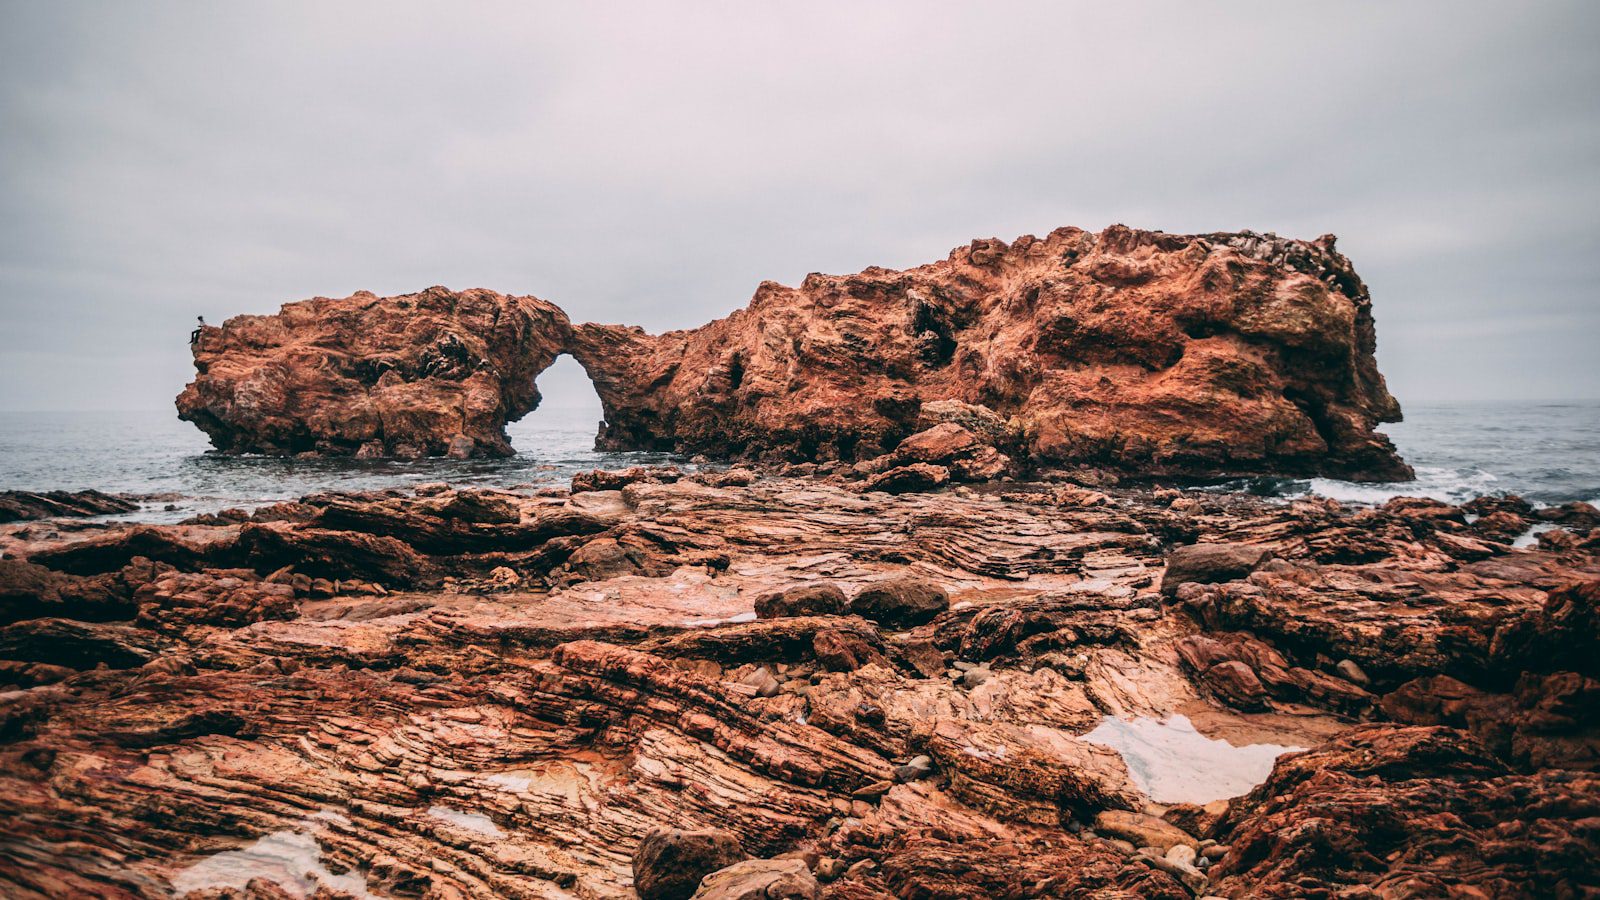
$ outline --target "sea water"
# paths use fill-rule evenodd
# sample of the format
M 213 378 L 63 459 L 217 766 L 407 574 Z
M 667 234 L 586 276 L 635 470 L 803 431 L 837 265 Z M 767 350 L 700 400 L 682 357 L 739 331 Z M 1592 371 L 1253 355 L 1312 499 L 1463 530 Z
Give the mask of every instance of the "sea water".
M 346 458 L 291 459 L 259 456 L 229 456 L 212 452 L 205 435 L 170 412 L 0 412 L 0 489 L 41 490 L 88 488 L 150 497 L 141 511 L 118 517 L 143 521 L 171 521 L 231 507 L 250 508 L 324 491 L 404 489 L 434 481 L 459 485 L 524 488 L 567 483 L 579 471 L 666 462 L 672 457 L 661 453 L 610 453 L 593 450 L 600 417 L 597 407 L 541 409 L 507 428 L 517 454 L 505 459 L 358 460 Z
M 1456 503 L 1487 494 L 1517 494 L 1537 504 L 1554 505 L 1576 500 L 1600 504 L 1600 400 L 1556 403 L 1425 405 L 1405 406 L 1405 421 L 1381 427 L 1416 473 L 1414 482 L 1358 483 L 1329 479 L 1253 479 L 1224 482 L 1217 487 L 1281 496 L 1319 495 L 1347 502 L 1380 503 L 1395 496 L 1421 496 Z
M 509 428 L 516 456 L 491 460 L 358 460 L 338 458 L 304 460 L 211 454 L 205 436 L 169 410 L 141 412 L 0 412 L 0 489 L 86 489 L 153 496 L 144 509 L 123 518 L 167 522 L 229 507 L 252 507 L 323 491 L 407 488 L 435 480 L 460 485 L 525 488 L 566 483 L 574 473 L 591 469 L 673 461 L 667 454 L 601 453 L 592 448 L 601 415 L 597 406 L 540 408 Z M 1217 488 L 1290 496 L 1313 493 L 1346 501 L 1379 502 L 1396 495 L 1421 495 L 1457 502 L 1485 493 L 1515 493 L 1539 503 L 1556 504 L 1573 500 L 1600 501 L 1600 402 L 1551 404 L 1408 406 L 1405 422 L 1384 427 L 1419 477 L 1412 483 L 1358 484 L 1327 479 L 1255 479 L 1222 483 Z

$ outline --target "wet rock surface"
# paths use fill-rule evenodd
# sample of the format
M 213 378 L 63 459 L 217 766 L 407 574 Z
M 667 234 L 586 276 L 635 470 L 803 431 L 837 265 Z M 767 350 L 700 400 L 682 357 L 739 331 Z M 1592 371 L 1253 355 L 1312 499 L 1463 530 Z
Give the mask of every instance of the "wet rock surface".
M 62 517 L 85 517 L 132 512 L 140 508 L 140 504 L 133 498 L 108 494 L 95 490 L 38 492 L 7 490 L 0 492 L 0 523 Z
M 0 894 L 21 897 L 515 896 L 520 897 L 1076 897 L 1586 896 L 1600 889 L 1596 638 L 1600 561 L 1582 547 L 1516 549 L 1456 507 L 1419 501 L 1372 507 L 1058 481 L 898 494 L 861 492 L 854 473 L 793 475 L 740 470 L 588 475 L 578 493 L 453 490 L 316 495 L 222 522 L 161 526 L 101 522 L 45 535 L 20 523 L 0 527 L 0 817 Z M 1234 547 L 1249 564 L 1169 580 L 1169 559 L 1193 562 L 1193 545 Z

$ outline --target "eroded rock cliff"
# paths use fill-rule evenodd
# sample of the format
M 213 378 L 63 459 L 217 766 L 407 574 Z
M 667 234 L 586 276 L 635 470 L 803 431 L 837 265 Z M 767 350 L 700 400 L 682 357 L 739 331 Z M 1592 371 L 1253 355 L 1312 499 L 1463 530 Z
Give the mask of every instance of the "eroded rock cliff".
M 980 479 L 1011 468 L 1080 463 L 1157 475 L 1314 474 L 1383 481 L 1408 478 L 1410 471 L 1375 425 L 1400 418 L 1374 360 L 1375 332 L 1368 291 L 1330 236 L 1307 242 L 1250 234 L 1174 235 L 1115 226 L 1097 234 L 1066 227 L 1041 238 L 975 241 L 935 263 L 899 272 L 874 267 L 849 276 L 810 275 L 797 289 L 765 282 L 748 307 L 697 329 L 652 336 L 635 327 L 570 323 L 560 309 L 533 298 L 437 288 L 408 297 L 320 299 L 287 305 L 277 316 L 241 317 L 203 333 L 196 356 L 199 375 L 179 399 L 180 414 L 206 430 L 222 450 L 386 455 L 506 453 L 503 426 L 538 403 L 533 381 L 561 352 L 571 353 L 588 371 L 605 410 L 598 443 L 609 449 L 656 449 L 797 461 L 873 459 L 895 450 L 906 437 L 948 419 L 927 414 L 936 403 L 966 409 L 964 428 L 986 423 L 989 450 L 965 455 L 955 473 L 915 468 L 926 460 L 902 460 L 884 481 L 904 485 Z

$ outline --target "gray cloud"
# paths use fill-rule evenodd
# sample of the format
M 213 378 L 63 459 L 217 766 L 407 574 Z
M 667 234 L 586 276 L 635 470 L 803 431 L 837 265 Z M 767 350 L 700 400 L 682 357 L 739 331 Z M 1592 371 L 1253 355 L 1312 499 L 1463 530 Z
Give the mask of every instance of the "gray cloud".
M 153 408 L 166 406 L 190 374 L 185 339 L 191 317 L 270 311 L 286 300 L 365 289 L 394 294 L 435 284 L 534 293 L 560 303 L 577 319 L 638 323 L 653 330 L 696 325 L 743 305 L 759 281 L 924 262 L 971 238 L 1123 223 L 1178 232 L 1248 228 L 1304 237 L 1335 231 L 1376 295 L 1381 363 L 1401 401 L 1600 397 L 1600 107 L 1600 13 L 1588 3 L 1133 4 L 592 4 L 5 4 L 0 50 L 0 408 Z M 546 392 L 582 382 L 567 369 Z

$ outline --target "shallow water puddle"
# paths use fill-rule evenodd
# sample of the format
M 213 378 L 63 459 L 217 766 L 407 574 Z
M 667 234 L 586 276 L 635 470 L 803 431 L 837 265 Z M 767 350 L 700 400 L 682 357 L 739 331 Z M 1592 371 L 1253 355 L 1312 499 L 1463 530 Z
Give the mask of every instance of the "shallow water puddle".
M 1236 748 L 1227 741 L 1208 738 L 1198 732 L 1187 717 L 1177 714 L 1164 721 L 1142 717 L 1130 721 L 1109 716 L 1080 739 L 1115 749 L 1121 754 L 1137 786 L 1157 803 L 1204 803 L 1243 795 L 1267 778 L 1278 755 L 1305 748 L 1258 743 Z
M 311 896 L 320 886 L 361 898 L 376 898 L 367 888 L 366 878 L 354 871 L 336 875 L 323 864 L 321 849 L 312 833 L 296 830 L 281 830 L 267 835 L 238 850 L 220 852 L 201 860 L 176 874 L 172 880 L 174 895 L 180 897 L 195 891 L 211 889 L 244 889 L 251 880 L 261 879 L 278 886 L 291 896 L 301 898 Z

